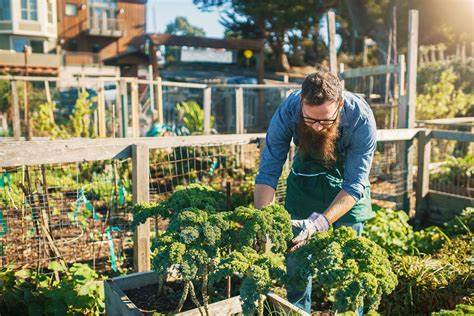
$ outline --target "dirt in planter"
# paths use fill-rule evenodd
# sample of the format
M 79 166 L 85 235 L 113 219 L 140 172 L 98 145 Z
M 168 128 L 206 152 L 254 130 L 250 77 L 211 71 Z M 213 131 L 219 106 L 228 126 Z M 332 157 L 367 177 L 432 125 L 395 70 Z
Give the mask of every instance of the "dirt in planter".
M 173 313 L 177 305 L 182 293 L 183 285 L 181 282 L 169 282 L 163 286 L 163 291 L 161 295 L 158 295 L 158 284 L 154 284 L 130 290 L 124 291 L 130 300 L 145 314 L 151 315 L 153 312 L 164 313 Z M 220 286 L 224 282 L 218 282 L 215 286 L 215 290 L 210 292 L 210 303 L 226 299 L 225 295 L 220 295 L 217 293 L 225 293 L 224 286 Z M 181 312 L 196 308 L 196 306 L 192 301 L 189 294 L 182 309 Z M 202 296 L 199 290 L 201 285 L 195 283 L 196 294 L 198 299 L 202 304 Z M 233 284 L 232 296 L 238 295 L 238 285 Z

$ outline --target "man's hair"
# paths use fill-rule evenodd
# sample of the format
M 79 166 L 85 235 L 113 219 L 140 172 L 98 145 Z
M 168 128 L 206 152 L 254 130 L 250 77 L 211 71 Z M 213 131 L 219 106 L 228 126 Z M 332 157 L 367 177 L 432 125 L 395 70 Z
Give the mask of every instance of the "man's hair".
M 305 79 L 302 84 L 302 93 L 301 91 L 302 98 L 307 104 L 312 105 L 320 105 L 328 101 L 336 101 L 341 99 L 342 93 L 342 86 L 341 82 L 336 75 L 325 69 L 321 69 L 314 73 L 308 75 Z

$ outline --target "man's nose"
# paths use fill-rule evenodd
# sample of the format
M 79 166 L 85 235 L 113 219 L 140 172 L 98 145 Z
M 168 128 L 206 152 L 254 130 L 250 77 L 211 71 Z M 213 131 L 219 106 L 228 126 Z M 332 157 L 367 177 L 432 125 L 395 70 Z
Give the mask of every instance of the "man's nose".
M 324 128 L 323 127 L 320 123 L 317 122 L 313 124 L 313 128 L 314 130 L 319 132 L 320 131 Z

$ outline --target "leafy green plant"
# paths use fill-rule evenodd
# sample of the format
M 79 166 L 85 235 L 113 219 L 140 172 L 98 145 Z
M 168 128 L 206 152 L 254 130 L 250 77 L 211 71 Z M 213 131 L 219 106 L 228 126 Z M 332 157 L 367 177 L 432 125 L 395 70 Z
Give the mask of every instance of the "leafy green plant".
M 468 293 L 473 293 L 474 285 L 472 278 L 472 248 L 470 244 L 472 240 L 472 235 L 461 238 L 456 238 L 449 243 L 445 243 L 439 251 L 431 256 L 404 256 L 392 258 L 393 269 L 397 274 L 399 282 L 394 292 L 382 301 L 382 314 L 395 315 L 422 315 L 443 309 L 452 309 L 458 303 L 473 304 L 473 297 Z
M 30 122 L 32 126 L 33 132 L 35 136 L 39 136 L 57 138 L 64 138 L 68 137 L 67 133 L 63 127 L 56 124 L 54 120 L 53 114 L 56 106 L 54 102 L 52 103 L 44 103 L 40 104 L 36 110 L 31 114 L 31 120 Z
M 91 135 L 89 128 L 90 126 L 90 115 L 92 112 L 91 108 L 95 100 L 95 97 L 90 99 L 88 93 L 84 91 L 80 93 L 79 97 L 76 101 L 73 111 L 69 118 L 71 123 L 70 127 L 71 129 L 71 135 L 74 137 L 90 137 Z
M 474 305 L 472 305 L 460 304 L 456 306 L 454 310 L 445 310 L 443 309 L 438 312 L 435 312 L 431 313 L 431 316 L 463 316 L 474 315 Z
M 409 216 L 403 211 L 396 211 L 389 209 L 381 209 L 376 212 L 376 216 L 365 224 L 362 235 L 370 239 L 386 250 L 390 255 L 397 254 L 415 254 L 416 251 L 413 228 L 408 224 Z
M 179 116 L 182 120 L 185 127 L 189 130 L 191 134 L 196 134 L 204 132 L 204 111 L 197 102 L 193 101 L 182 102 L 177 104 L 176 107 Z M 210 128 L 214 127 L 215 119 L 212 115 L 210 121 Z
M 53 261 L 47 266 L 53 273 L 46 274 L 25 269 L 14 272 L 11 268 L 3 269 L 0 273 L 0 313 L 9 315 L 13 314 L 18 315 L 98 315 L 104 313 L 104 302 L 103 283 L 98 274 L 87 265 L 75 263 L 69 269 L 59 262 Z M 60 275 L 60 279 L 56 279 L 55 274 Z
M 391 293 L 397 284 L 397 277 L 392 270 L 386 251 L 374 242 L 364 237 L 357 237 L 355 231 L 348 227 L 342 227 L 332 231 L 315 234 L 306 245 L 300 248 L 296 253 L 300 262 L 300 275 L 305 277 L 309 275 L 313 275 L 313 281 L 333 304 L 332 309 L 338 312 L 355 311 L 362 306 L 367 311 L 376 311 L 383 296 Z

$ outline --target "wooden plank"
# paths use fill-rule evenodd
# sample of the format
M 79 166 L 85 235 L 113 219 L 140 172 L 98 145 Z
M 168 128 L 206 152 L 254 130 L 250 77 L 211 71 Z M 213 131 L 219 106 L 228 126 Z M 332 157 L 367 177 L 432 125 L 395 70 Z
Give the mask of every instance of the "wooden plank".
M 430 132 L 426 130 L 419 132 L 418 137 L 418 157 L 417 178 L 417 182 L 415 191 L 416 193 L 416 217 L 421 219 L 423 210 L 426 206 L 426 198 L 429 192 L 429 168 L 431 156 L 431 149 Z
M 372 76 L 381 75 L 389 73 L 394 73 L 399 71 L 398 67 L 397 66 L 393 64 L 388 64 L 390 65 L 380 65 L 369 67 L 356 68 L 352 69 L 348 69 L 343 72 L 340 73 L 340 76 L 344 79 Z
M 211 128 L 211 103 L 212 97 L 211 92 L 212 92 L 210 87 L 203 89 L 203 104 L 204 120 L 203 124 L 204 126 L 204 134 L 210 134 Z
M 283 312 L 283 315 L 295 315 L 310 316 L 311 314 L 306 312 L 302 309 L 292 304 L 286 300 L 275 294 L 271 292 L 269 292 L 266 296 L 268 301 L 275 307 L 276 307 L 281 311 L 279 312 Z
M 383 129 L 381 130 L 377 130 L 377 140 L 378 142 L 405 141 L 411 140 L 415 137 L 417 136 L 418 132 L 422 131 L 424 129 Z
M 133 197 L 133 203 L 141 203 L 149 201 L 149 150 L 148 146 L 142 144 L 138 145 L 134 144 L 132 147 L 132 175 Z M 138 272 L 149 271 L 151 267 L 150 256 L 151 256 L 150 247 L 150 222 L 149 218 L 146 222 L 136 227 L 134 233 L 134 271 Z
M 15 80 L 11 80 L 12 106 L 12 113 L 13 131 L 13 135 L 15 140 L 19 140 L 21 136 L 20 116 L 20 112 L 18 96 L 17 83 Z
M 328 36 L 329 56 L 329 60 L 330 70 L 333 74 L 337 75 L 337 54 L 335 40 L 336 36 L 336 32 L 335 15 L 334 11 L 330 10 L 327 15 L 328 22 Z
M 244 132 L 244 103 L 243 90 L 242 88 L 239 88 L 235 89 L 235 97 L 236 111 L 235 109 L 236 117 L 236 134 L 243 134 Z M 258 105 L 261 106 L 261 104 Z
M 156 85 L 157 89 L 156 98 L 158 99 L 156 100 L 157 110 L 158 122 L 162 124 L 164 123 L 163 110 L 163 97 L 162 80 L 160 76 L 159 78 L 158 76 Z
M 122 276 L 115 277 L 111 280 L 123 291 L 127 291 L 128 290 L 155 284 L 159 282 L 159 275 L 154 271 L 148 271 L 144 272 L 138 272 L 132 273 Z
M 30 141 L 0 141 L 0 167 L 74 162 L 106 160 L 111 159 L 124 159 L 131 156 L 130 145 L 135 144 L 147 145 L 151 149 L 202 146 L 236 145 L 253 143 L 265 137 L 265 133 L 255 134 L 203 135 L 188 136 L 126 138 L 106 139 L 84 139 L 80 138 L 61 140 L 34 139 Z M 377 130 L 377 138 L 378 142 L 406 140 L 412 139 L 421 129 L 395 129 L 393 130 Z
M 468 207 L 474 207 L 474 198 L 447 193 L 436 191 L 430 190 L 427 196 L 428 204 L 429 209 L 434 209 L 449 212 L 457 213 Z
M 474 133 L 470 132 L 451 131 L 443 130 L 434 130 L 431 132 L 432 138 L 448 140 L 453 140 L 463 142 L 474 142 Z
M 234 315 L 242 312 L 242 304 L 240 296 L 236 296 L 230 298 L 213 303 L 208 305 L 209 315 Z M 186 311 L 176 314 L 176 316 L 202 316 L 202 315 L 198 308 Z
M 417 123 L 420 123 L 432 125 L 449 125 L 466 126 L 466 127 L 474 125 L 474 117 L 459 117 L 457 118 L 444 118 L 440 119 L 424 120 L 417 121 Z
M 76 162 L 85 161 L 92 161 L 114 159 L 122 159 L 131 157 L 131 150 L 130 146 L 134 144 L 140 144 L 147 145 L 150 149 L 202 146 L 215 146 L 237 144 L 247 144 L 255 142 L 260 138 L 265 137 L 265 134 L 259 134 L 221 135 L 200 135 L 190 136 L 126 138 L 106 139 L 79 139 L 55 140 L 49 141 L 45 140 L 37 141 L 13 141 L 0 143 L 0 167 L 43 164 Z
M 138 83 L 135 81 L 131 83 L 131 98 L 132 120 L 132 137 L 138 137 L 140 136 L 139 115 L 139 102 L 138 87 Z
M 105 307 L 105 311 L 107 316 L 142 316 L 143 314 L 121 289 L 118 287 L 113 280 L 104 281 Z
M 98 137 L 105 138 L 106 136 L 106 127 L 105 106 L 105 96 L 104 85 L 103 81 L 100 81 L 99 85 L 98 94 L 97 104 L 98 124 Z

